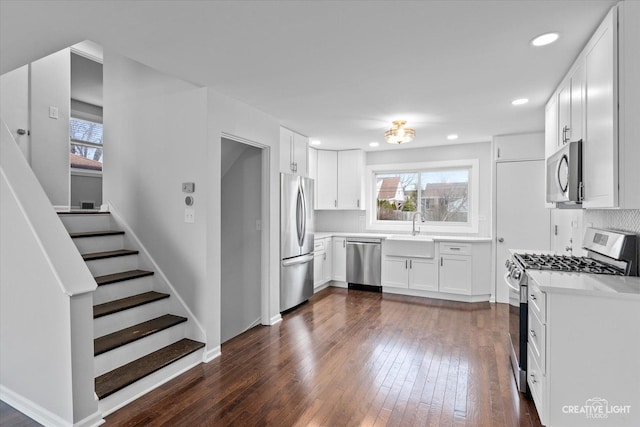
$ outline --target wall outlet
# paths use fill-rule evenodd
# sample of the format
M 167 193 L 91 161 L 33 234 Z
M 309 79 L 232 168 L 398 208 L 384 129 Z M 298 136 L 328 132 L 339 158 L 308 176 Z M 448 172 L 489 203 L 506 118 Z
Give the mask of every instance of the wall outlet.
M 190 208 L 184 210 L 184 222 L 187 223 L 195 223 L 195 210 Z

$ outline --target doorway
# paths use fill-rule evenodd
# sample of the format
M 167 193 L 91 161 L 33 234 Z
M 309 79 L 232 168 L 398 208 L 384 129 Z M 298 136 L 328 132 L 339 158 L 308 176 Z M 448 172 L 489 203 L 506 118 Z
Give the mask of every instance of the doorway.
M 505 260 L 510 258 L 509 249 L 542 250 L 550 250 L 550 210 L 545 207 L 545 191 L 543 183 L 545 172 L 545 160 L 532 160 L 526 161 L 500 162 L 496 164 L 496 234 L 497 238 L 496 261 L 496 302 L 509 303 L 509 292 L 503 278 Z
M 262 251 L 263 239 L 262 234 L 263 198 L 263 161 L 264 149 L 250 144 L 224 137 L 221 140 L 221 199 L 220 203 L 221 215 L 221 344 L 226 341 L 261 323 L 262 306 L 261 301 L 263 276 L 262 271 Z

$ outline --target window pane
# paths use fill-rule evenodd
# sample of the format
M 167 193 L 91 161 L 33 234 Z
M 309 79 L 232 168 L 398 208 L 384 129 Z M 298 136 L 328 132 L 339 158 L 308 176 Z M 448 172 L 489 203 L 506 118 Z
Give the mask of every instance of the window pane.
M 411 217 L 417 206 L 417 194 L 419 186 L 418 180 L 419 174 L 415 172 L 409 172 L 405 173 L 384 173 L 376 174 L 377 220 L 411 221 Z
M 76 168 L 96 170 L 102 170 L 102 162 L 103 158 L 102 153 L 102 148 L 91 147 L 77 144 L 70 143 L 70 162 L 72 168 Z
M 421 210 L 425 215 L 427 221 L 448 222 L 467 222 L 469 218 L 469 169 L 460 169 L 458 170 L 445 170 L 422 172 L 420 178 L 422 191 L 421 196 Z
M 70 139 L 72 140 L 88 142 L 98 144 L 103 144 L 103 126 L 102 124 L 80 119 L 72 117 L 70 120 Z

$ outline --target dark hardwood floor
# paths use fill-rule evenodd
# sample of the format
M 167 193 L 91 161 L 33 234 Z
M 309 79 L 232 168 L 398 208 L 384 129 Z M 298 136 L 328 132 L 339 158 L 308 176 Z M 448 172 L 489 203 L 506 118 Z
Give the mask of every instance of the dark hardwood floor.
M 509 363 L 507 338 L 508 306 L 503 304 L 468 304 L 333 288 L 329 288 L 315 295 L 308 303 L 285 315 L 281 323 L 271 327 L 257 327 L 223 344 L 221 357 L 207 364 L 200 365 L 107 417 L 107 426 L 252 426 L 322 426 L 541 426 L 533 404 L 517 392 Z

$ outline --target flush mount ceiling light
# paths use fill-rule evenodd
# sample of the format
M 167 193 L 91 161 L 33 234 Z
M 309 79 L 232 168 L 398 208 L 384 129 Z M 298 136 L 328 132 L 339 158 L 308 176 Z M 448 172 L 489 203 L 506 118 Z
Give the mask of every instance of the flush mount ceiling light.
M 407 121 L 401 120 L 395 120 L 391 128 L 385 132 L 385 138 L 388 143 L 393 144 L 401 144 L 406 143 L 412 141 L 415 136 L 415 130 L 411 128 L 405 127 Z
M 532 45 L 536 47 L 544 46 L 552 43 L 556 41 L 559 37 L 558 33 L 545 33 L 534 38 L 531 42 Z
M 514 100 L 510 103 L 515 106 L 523 105 L 527 103 L 528 103 L 529 100 L 526 98 L 521 98 L 519 99 Z

